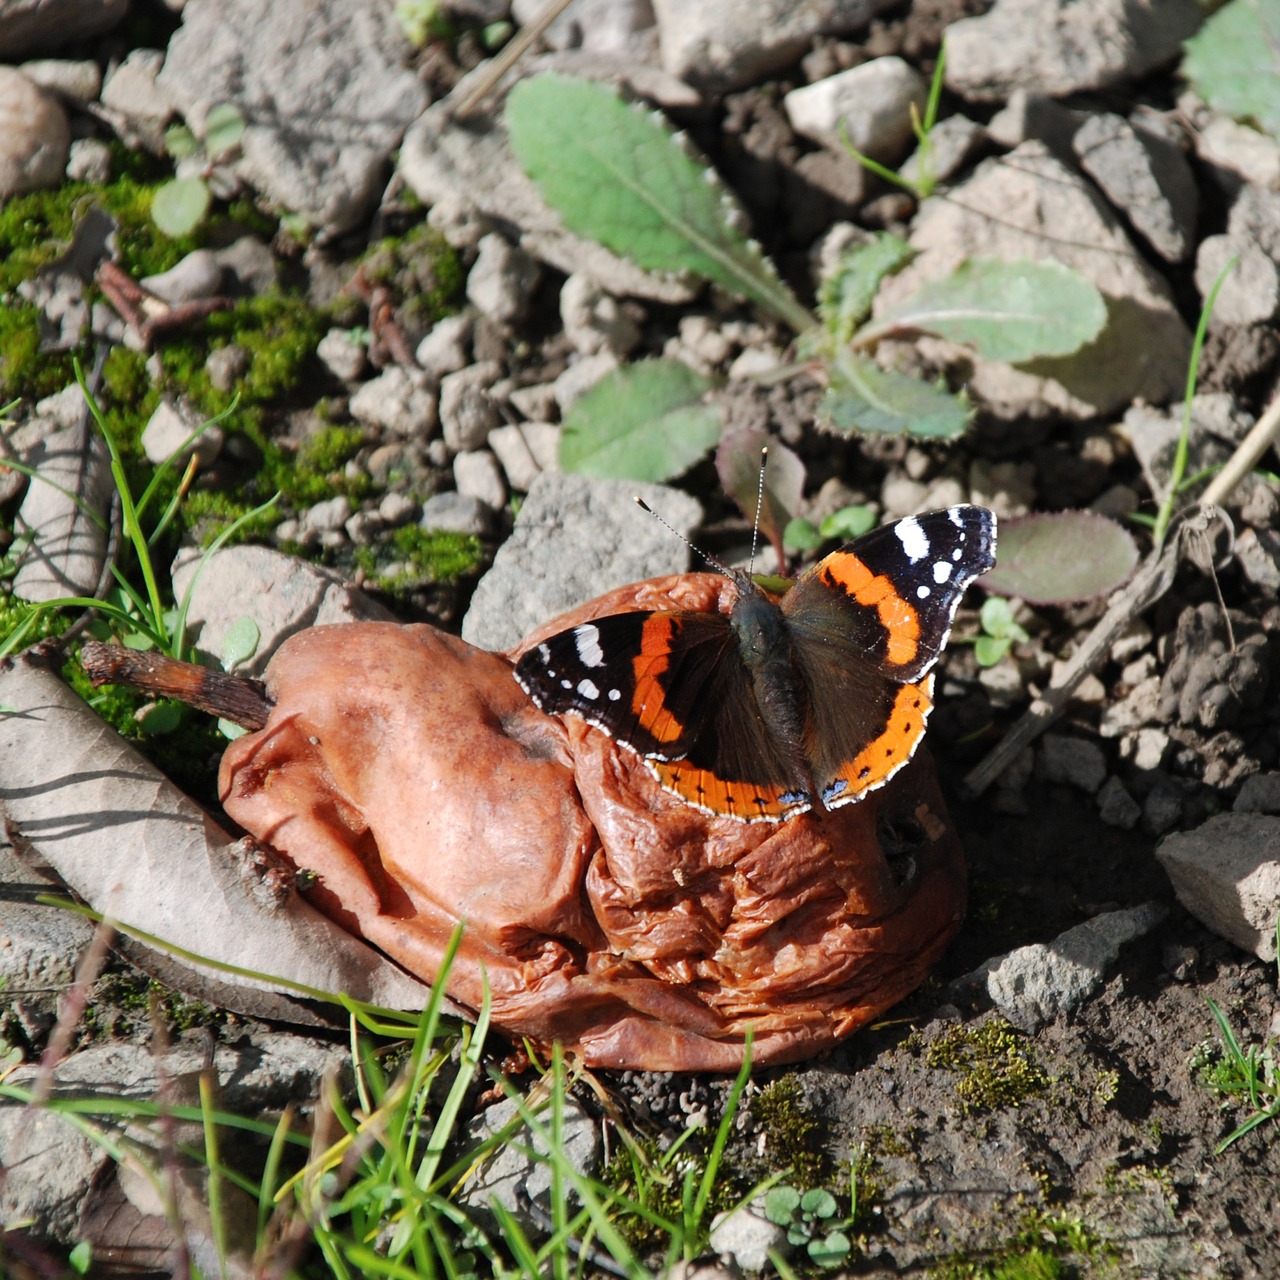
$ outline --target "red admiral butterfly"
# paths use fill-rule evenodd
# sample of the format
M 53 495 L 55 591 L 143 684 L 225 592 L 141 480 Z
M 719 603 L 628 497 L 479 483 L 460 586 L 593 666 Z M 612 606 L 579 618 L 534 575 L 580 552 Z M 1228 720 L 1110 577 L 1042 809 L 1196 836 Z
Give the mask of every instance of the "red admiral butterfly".
M 730 614 L 688 611 L 624 613 L 600 618 L 554 635 L 525 654 L 515 668 L 515 678 L 544 713 L 578 715 L 641 755 L 662 786 L 701 810 L 746 821 L 780 821 L 814 808 L 837 809 L 883 785 L 913 756 L 932 705 L 933 667 L 949 636 L 958 603 L 967 585 L 994 565 L 996 517 L 983 507 L 960 505 L 883 525 L 830 554 L 808 571 L 775 604 L 745 571 L 729 570 L 737 595 Z

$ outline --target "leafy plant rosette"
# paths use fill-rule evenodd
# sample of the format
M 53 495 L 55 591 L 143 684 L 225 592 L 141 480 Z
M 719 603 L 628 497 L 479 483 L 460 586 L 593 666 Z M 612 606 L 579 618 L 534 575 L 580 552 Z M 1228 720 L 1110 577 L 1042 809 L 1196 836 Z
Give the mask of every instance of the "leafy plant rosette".
M 982 357 L 1014 363 L 1074 353 L 1095 338 L 1106 323 L 1106 308 L 1097 287 L 1070 269 L 1052 262 L 972 260 L 872 318 L 880 283 L 909 259 L 912 250 L 898 238 L 882 235 L 847 252 L 821 290 L 816 318 L 800 303 L 755 242 L 742 231 L 745 214 L 714 174 L 659 117 L 594 83 L 547 72 L 517 85 L 507 101 L 506 124 L 517 159 L 568 228 L 651 271 L 688 276 L 709 282 L 775 316 L 798 336 L 806 370 L 816 369 L 828 387 L 820 416 L 829 430 L 950 440 L 963 433 L 972 411 L 962 395 L 880 366 L 872 354 L 885 339 L 927 334 L 965 345 Z M 566 417 L 561 460 L 565 469 L 623 478 L 666 480 L 682 474 L 715 443 L 722 425 L 718 409 L 707 401 L 713 387 L 674 359 L 661 359 L 621 368 L 579 399 Z

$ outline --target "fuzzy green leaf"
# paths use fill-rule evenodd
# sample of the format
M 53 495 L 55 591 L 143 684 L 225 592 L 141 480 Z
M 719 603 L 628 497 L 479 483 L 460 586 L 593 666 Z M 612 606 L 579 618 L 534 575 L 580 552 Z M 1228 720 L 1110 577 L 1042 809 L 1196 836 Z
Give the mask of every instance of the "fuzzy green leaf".
M 997 664 L 1009 650 L 1012 644 L 1011 638 L 1004 636 L 982 635 L 976 638 L 974 642 L 975 656 L 979 666 L 983 668 L 988 668 Z
M 845 433 L 856 431 L 892 435 L 907 434 L 915 437 L 949 439 L 963 434 L 971 412 L 963 400 L 945 390 L 905 375 L 881 369 L 868 358 L 845 352 L 833 359 L 829 367 L 830 383 L 819 413 L 830 427 Z
M 1098 288 L 1077 272 L 1059 263 L 1022 260 L 972 259 L 964 263 L 948 277 L 928 283 L 859 336 L 861 342 L 901 329 L 930 333 L 970 347 L 986 358 L 1015 363 L 1042 357 L 1070 355 L 1095 337 L 1106 324 L 1106 307 Z
M 1280 137 L 1280 7 L 1262 0 L 1233 0 L 1208 19 L 1197 35 L 1186 42 L 1182 71 L 1197 93 L 1211 106 L 1223 114 L 1252 120 L 1274 137 Z
M 765 1195 L 765 1217 L 776 1225 L 784 1226 L 789 1224 L 795 1211 L 799 1207 L 801 1196 L 796 1189 L 787 1185 L 779 1185 L 770 1189 Z
M 649 111 L 628 106 L 609 89 L 593 82 L 547 73 L 522 81 L 509 96 L 505 115 L 511 143 L 519 162 L 572 231 L 591 238 L 650 271 L 696 274 L 764 307 L 800 331 L 810 327 L 813 320 L 781 281 L 759 249 L 736 226 L 742 215 L 709 168 L 690 157 L 670 129 Z
M 783 544 L 786 549 L 794 551 L 804 551 L 816 549 L 824 540 L 819 528 L 807 519 L 798 517 L 789 521 L 783 532 Z
M 852 1242 L 846 1233 L 839 1231 L 832 1231 L 820 1240 L 813 1240 L 808 1243 L 807 1250 L 810 1259 L 817 1265 L 825 1269 L 833 1269 L 845 1264 L 852 1250 Z
M 1081 510 L 1037 515 L 1001 522 L 997 565 L 982 580 L 986 590 L 1040 604 L 1061 604 L 1108 594 L 1128 578 L 1138 561 L 1138 549 L 1131 535 L 1117 523 L 1103 516 Z
M 230 671 L 252 658 L 256 652 L 261 638 L 260 628 L 252 617 L 242 616 L 228 630 L 223 641 L 222 661 L 224 670 Z
M 246 123 L 243 114 L 233 103 L 216 103 L 209 111 L 205 120 L 205 147 L 209 156 L 216 159 L 229 153 L 239 145 Z
M 824 518 L 819 529 L 823 539 L 838 538 L 846 541 L 854 539 L 870 531 L 876 525 L 876 516 L 872 508 L 864 505 L 851 505 L 842 508 Z
M 151 212 L 153 221 L 163 234 L 175 239 L 189 235 L 203 220 L 207 214 L 211 199 L 208 188 L 203 179 L 192 177 L 175 179 L 160 186 L 155 192 Z
M 560 443 L 560 460 L 563 470 L 593 476 L 661 482 L 682 474 L 716 444 L 722 430 L 719 409 L 700 402 L 711 384 L 708 380 L 677 360 L 650 360 L 613 371 L 577 400 L 566 415 Z
M 835 268 L 823 283 L 819 301 L 820 318 L 824 326 L 835 340 L 844 344 L 851 339 L 856 329 L 870 314 L 876 293 L 884 277 L 899 269 L 914 253 L 907 243 L 890 233 L 881 233 L 869 243 L 856 246 L 842 254 Z

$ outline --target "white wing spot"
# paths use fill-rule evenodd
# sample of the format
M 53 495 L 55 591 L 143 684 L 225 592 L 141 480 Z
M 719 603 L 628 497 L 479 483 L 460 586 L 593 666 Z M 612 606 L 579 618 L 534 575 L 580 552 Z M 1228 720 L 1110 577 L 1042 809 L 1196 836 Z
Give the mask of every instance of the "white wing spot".
M 926 585 L 922 584 L 917 587 L 916 592 L 918 598 L 922 600 L 928 598 L 931 594 L 931 589 Z
M 909 517 L 899 521 L 894 527 L 895 533 L 908 557 L 913 565 L 928 554 L 930 545 L 927 535 L 916 519 Z
M 962 557 L 963 552 L 961 547 L 957 547 L 952 554 L 953 561 L 960 561 Z
M 609 690 L 607 695 L 610 701 L 619 701 L 622 695 L 620 689 L 614 688 Z
M 600 691 L 597 685 L 589 679 L 582 679 L 577 686 L 577 693 L 588 700 L 594 700 L 599 697 Z
M 551 661 L 551 652 L 549 646 L 544 643 L 538 646 L 538 653 L 544 664 L 549 665 Z
M 947 514 L 951 522 L 958 528 L 963 528 L 963 524 L 964 508 L 956 506 L 947 509 Z
M 562 679 L 560 682 L 561 687 L 567 691 L 573 688 L 572 681 L 567 679 Z
M 935 583 L 940 585 L 945 583 L 950 579 L 952 572 L 952 565 L 944 561 L 937 561 L 933 566 L 933 576 Z
M 575 628 L 574 634 L 578 656 L 585 666 L 593 668 L 603 666 L 605 661 L 603 652 L 599 642 L 599 629 L 591 624 L 585 624 Z

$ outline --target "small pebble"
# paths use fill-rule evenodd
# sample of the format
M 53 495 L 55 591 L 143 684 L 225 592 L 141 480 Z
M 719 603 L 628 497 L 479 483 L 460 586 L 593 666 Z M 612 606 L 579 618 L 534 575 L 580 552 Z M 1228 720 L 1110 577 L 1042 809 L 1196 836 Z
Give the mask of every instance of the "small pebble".
M 424 502 L 419 525 L 429 531 L 444 531 L 464 533 L 484 537 L 494 528 L 494 513 L 487 505 L 475 498 L 451 492 L 436 495 Z
M 393 490 L 383 497 L 378 508 L 378 514 L 387 525 L 398 526 L 416 519 L 419 513 L 419 504 L 407 495 Z
M 1109 777 L 1098 792 L 1096 797 L 1101 821 L 1111 826 L 1130 831 L 1136 825 L 1142 816 L 1142 808 L 1130 794 L 1119 779 L 1113 775 Z
M 339 380 L 349 382 L 355 381 L 363 375 L 368 365 L 367 349 L 363 343 L 353 340 L 352 334 L 347 330 L 336 328 L 329 330 L 317 345 L 317 356 L 329 371 Z
M 476 498 L 495 509 L 499 509 L 505 504 L 507 495 L 503 475 L 497 459 L 491 451 L 486 449 L 457 453 L 453 460 L 453 472 L 457 493 Z

